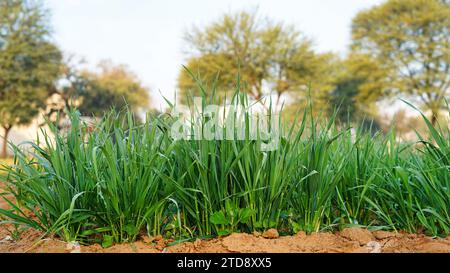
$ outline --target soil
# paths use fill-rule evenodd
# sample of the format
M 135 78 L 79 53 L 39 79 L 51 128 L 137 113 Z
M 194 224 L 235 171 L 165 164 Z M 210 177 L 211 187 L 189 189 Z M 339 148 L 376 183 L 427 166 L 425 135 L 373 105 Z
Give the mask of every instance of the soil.
M 89 253 L 212 253 L 396 253 L 400 252 L 417 253 L 450 253 L 450 238 L 433 238 L 420 234 L 397 233 L 384 231 L 371 232 L 365 229 L 355 228 L 349 228 L 336 233 L 314 233 L 307 236 L 303 231 L 293 236 L 280 236 L 276 230 L 269 230 L 264 233 L 245 234 L 241 233 L 208 240 L 199 240 L 172 245 L 173 241 L 165 240 L 161 237 L 152 238 L 144 236 L 134 243 L 118 244 L 108 248 L 103 248 L 99 245 L 81 246 L 75 243 L 69 244 L 55 238 L 44 238 L 42 233 L 31 229 L 21 231 L 17 240 L 13 240 L 11 232 L 13 229 L 11 225 L 0 225 L 0 253 L 10 252 L 21 253 L 72 253 L 76 252 Z M 0 208 L 6 209 L 9 205 L 0 197 Z
M 145 236 L 134 243 L 118 244 L 108 248 L 103 248 L 97 244 L 89 246 L 79 246 L 75 244 L 69 244 L 55 238 L 43 238 L 41 233 L 31 229 L 21 232 L 19 240 L 13 241 L 8 230 L 9 226 L 1 226 L 0 231 L 0 253 L 8 252 L 23 253 L 133 253 L 256 253 L 397 253 L 401 252 L 416 253 L 450 253 L 450 236 L 446 239 L 438 238 L 431 238 L 424 235 L 378 231 L 379 232 L 370 232 L 364 229 L 350 228 L 337 233 L 315 233 L 308 235 L 301 232 L 293 236 L 283 236 L 272 239 L 267 239 L 260 235 L 246 234 L 241 233 L 219 238 L 207 240 L 199 240 L 174 245 L 170 245 L 171 241 L 160 238 L 150 238 Z M 367 241 L 370 236 L 371 240 Z

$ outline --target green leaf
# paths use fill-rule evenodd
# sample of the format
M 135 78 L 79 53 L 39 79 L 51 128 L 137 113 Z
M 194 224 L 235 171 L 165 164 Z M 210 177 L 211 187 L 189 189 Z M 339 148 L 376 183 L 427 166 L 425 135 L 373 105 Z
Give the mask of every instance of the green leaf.
M 220 212 L 215 212 L 210 218 L 211 223 L 217 225 L 226 225 L 230 223 L 228 219 L 226 217 L 222 211 L 218 211 Z
M 132 224 L 129 224 L 124 227 L 124 231 L 130 236 L 132 237 L 133 236 L 137 235 L 139 232 L 138 226 L 137 228 L 136 226 Z
M 240 210 L 240 222 L 245 224 L 249 221 L 250 217 L 254 214 L 254 210 L 249 208 L 244 208 Z
M 103 237 L 102 246 L 103 248 L 107 248 L 112 246 L 114 242 L 114 240 L 113 236 L 108 235 L 104 235 Z
M 221 236 L 226 236 L 232 233 L 231 232 L 229 229 L 226 229 L 218 231 L 218 235 Z
M 292 222 L 291 225 L 292 229 L 294 233 L 297 233 L 302 230 L 301 227 L 301 225 L 295 222 Z

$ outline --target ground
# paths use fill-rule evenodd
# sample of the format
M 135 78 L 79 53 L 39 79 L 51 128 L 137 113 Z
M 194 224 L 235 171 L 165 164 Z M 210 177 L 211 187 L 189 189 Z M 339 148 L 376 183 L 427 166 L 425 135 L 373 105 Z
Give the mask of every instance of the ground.
M 120 244 L 104 249 L 100 245 L 84 246 L 79 247 L 75 245 L 66 243 L 55 238 L 42 238 L 42 234 L 36 231 L 30 230 L 22 232 L 18 241 L 13 241 L 8 239 L 9 234 L 3 227 L 0 231 L 0 252 L 55 253 L 68 253 L 72 252 L 93 253 L 223 253 L 306 253 L 378 253 L 382 252 L 435 253 L 450 253 L 450 237 L 446 239 L 435 239 L 421 235 L 385 232 L 370 232 L 364 229 L 348 229 L 338 233 L 318 233 L 307 235 L 300 233 L 294 236 L 284 236 L 272 239 L 265 238 L 258 234 L 233 234 L 226 237 L 208 240 L 201 240 L 169 246 L 170 242 L 158 237 L 153 238 L 145 237 L 134 243 L 126 244 Z

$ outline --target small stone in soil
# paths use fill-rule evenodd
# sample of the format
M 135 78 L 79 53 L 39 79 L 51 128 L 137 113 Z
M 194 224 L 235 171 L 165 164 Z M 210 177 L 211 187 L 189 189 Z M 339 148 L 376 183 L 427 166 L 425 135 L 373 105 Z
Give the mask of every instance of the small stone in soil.
M 367 245 L 368 250 L 369 248 L 370 253 L 381 253 L 381 244 L 375 241 L 370 241 Z

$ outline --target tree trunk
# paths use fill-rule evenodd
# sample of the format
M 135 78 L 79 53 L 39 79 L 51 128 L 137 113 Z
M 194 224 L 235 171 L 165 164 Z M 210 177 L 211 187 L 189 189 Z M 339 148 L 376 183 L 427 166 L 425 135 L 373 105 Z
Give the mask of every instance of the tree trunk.
M 2 158 L 6 158 L 8 155 L 8 136 L 11 129 L 11 126 L 7 127 L 3 127 L 4 130 L 3 143 L 1 156 Z
M 432 113 L 431 122 L 434 128 L 436 126 L 438 119 L 437 120 L 438 114 L 438 110 L 432 110 Z
M 281 92 L 277 92 L 277 95 L 275 107 L 277 112 L 278 112 L 279 102 L 280 104 L 280 99 L 282 94 Z

